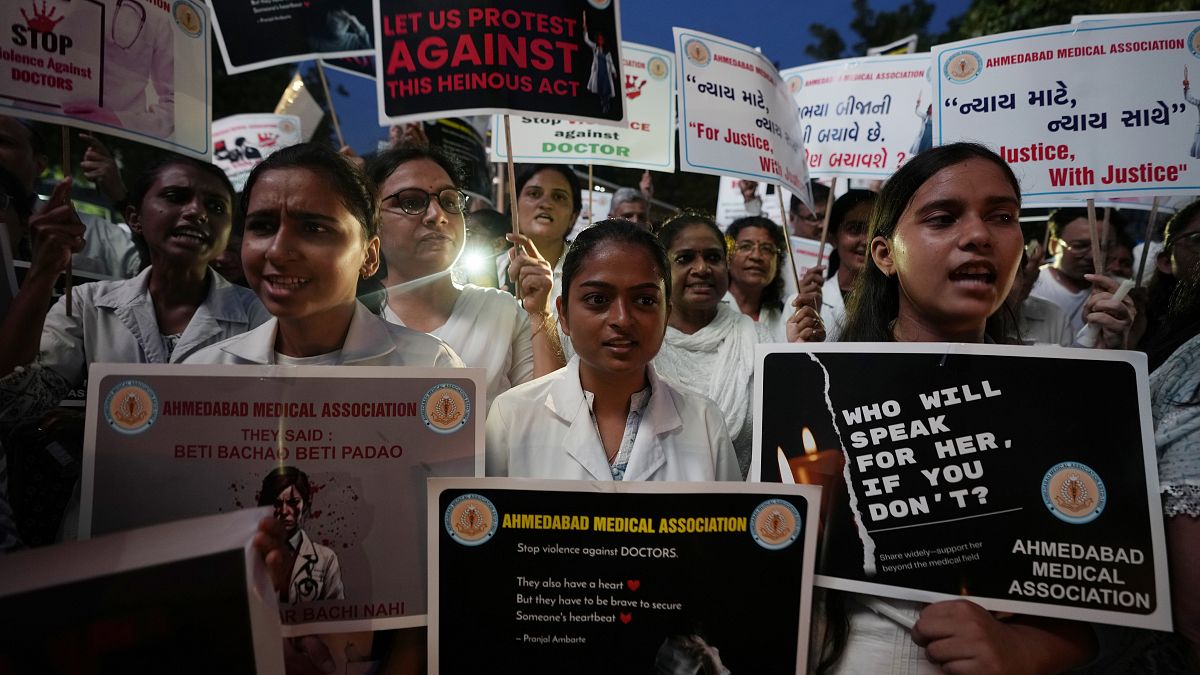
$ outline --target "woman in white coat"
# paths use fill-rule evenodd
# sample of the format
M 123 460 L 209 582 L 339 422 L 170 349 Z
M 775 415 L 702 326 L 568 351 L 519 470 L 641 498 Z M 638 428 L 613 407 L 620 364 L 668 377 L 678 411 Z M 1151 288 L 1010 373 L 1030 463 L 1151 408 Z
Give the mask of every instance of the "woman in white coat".
M 721 412 L 705 397 L 677 388 L 659 377 L 650 363 L 662 345 L 670 306 L 670 277 L 665 252 L 652 235 L 629 221 L 607 220 L 581 233 L 566 256 L 563 273 L 563 293 L 557 302 L 562 330 L 571 336 L 577 354 L 565 368 L 509 390 L 493 403 L 486 424 L 487 475 L 502 476 L 600 480 L 739 480 L 741 476 Z
M 355 165 L 329 148 L 304 143 L 279 151 L 257 166 L 248 179 L 242 196 L 245 219 L 242 258 L 247 280 L 273 318 L 254 330 L 207 348 L 187 359 L 188 363 L 219 364 L 344 365 L 392 365 L 438 367 L 462 367 L 459 357 L 439 339 L 382 320 L 357 301 L 358 281 L 373 276 L 379 265 L 378 211 L 374 187 Z

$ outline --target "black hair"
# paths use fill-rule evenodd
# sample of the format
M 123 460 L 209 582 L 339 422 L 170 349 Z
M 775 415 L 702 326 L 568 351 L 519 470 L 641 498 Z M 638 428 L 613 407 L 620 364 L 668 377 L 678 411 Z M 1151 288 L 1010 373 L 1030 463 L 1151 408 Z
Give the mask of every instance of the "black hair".
M 552 164 L 527 164 L 521 166 L 516 174 L 515 185 L 515 191 L 519 200 L 524 187 L 532 177 L 543 171 L 552 171 L 561 175 L 568 184 L 572 206 L 572 214 L 578 214 L 581 210 L 581 195 L 582 187 L 578 178 L 569 166 Z M 569 233 L 571 228 L 569 226 L 563 238 Z M 510 208 L 516 209 L 515 202 Z
M 850 211 L 863 204 L 873 205 L 878 197 L 878 193 L 870 190 L 858 189 L 851 189 L 836 199 L 830 210 L 827 239 L 834 244 L 834 248 L 830 256 L 826 275 L 831 276 L 835 273 L 840 265 L 840 256 L 837 250 L 835 238 Z
M 478 235 L 482 235 L 492 239 L 504 237 L 511 229 L 511 219 L 495 209 L 486 208 L 470 213 L 467 220 L 467 229 Z
M 465 182 L 465 175 L 461 163 L 434 147 L 408 144 L 389 148 L 378 153 L 366 164 L 366 173 L 379 189 L 389 176 L 401 166 L 409 162 L 422 159 L 433 161 L 446 172 L 455 187 L 461 189 Z
M 237 194 L 229 178 L 221 168 L 211 163 L 173 153 L 167 153 L 156 157 L 143 167 L 141 171 L 128 188 L 126 203 L 135 209 L 141 211 L 142 203 L 157 178 L 168 168 L 174 166 L 180 166 L 194 168 L 203 172 L 216 179 L 228 193 L 231 203 L 231 208 L 235 207 L 234 201 Z
M 1061 231 L 1069 224 L 1078 219 L 1088 220 L 1087 208 L 1079 207 L 1065 207 L 1054 210 L 1048 215 L 1047 224 L 1051 238 L 1062 239 Z M 1118 237 L 1124 234 L 1123 228 L 1125 224 L 1125 219 L 1118 209 L 1096 209 L 1097 222 L 1105 220 L 1105 211 L 1107 211 L 1107 220 L 1109 232 Z
M 999 168 L 1019 199 L 1020 193 L 1019 182 L 1009 166 L 1000 156 L 984 146 L 972 143 L 955 143 L 931 148 L 913 157 L 886 182 L 879 194 L 872 214 L 867 237 L 870 242 L 881 236 L 889 241 L 893 239 L 900 218 L 921 186 L 943 169 L 973 159 L 981 159 L 992 163 Z M 899 314 L 899 283 L 897 275 L 887 276 L 876 265 L 872 256 L 868 254 L 863 270 L 856 280 L 848 300 L 840 341 L 850 342 L 873 341 L 877 342 L 894 341 L 890 325 Z M 984 334 L 997 343 L 1011 342 L 1011 327 L 1015 320 L 1006 303 L 1001 303 L 1000 308 L 988 318 Z
M 827 200 L 830 189 L 827 185 L 822 184 L 815 180 L 811 180 L 809 184 L 811 196 L 814 202 L 814 205 L 818 206 Z M 799 196 L 792 194 L 789 203 L 789 213 L 798 209 L 803 203 Z
M 785 247 L 789 245 L 785 237 L 783 228 L 768 218 L 760 216 L 748 216 L 736 220 L 728 227 L 725 237 L 731 255 L 738 235 L 742 230 L 753 227 L 767 230 L 778 250 L 776 257 L 776 275 L 762 291 L 760 307 L 783 311 L 784 278 L 783 273 L 783 263 L 787 253 Z
M 682 230 L 693 225 L 700 225 L 708 227 L 720 242 L 725 243 L 725 235 L 716 224 L 713 218 L 701 212 L 689 210 L 684 210 L 663 223 L 657 232 L 657 236 L 664 250 L 669 250 L 675 239 Z M 722 248 L 727 261 L 728 255 L 727 247 Z
M 604 244 L 615 243 L 642 247 L 650 256 L 657 267 L 664 285 L 665 298 L 669 299 L 671 295 L 671 278 L 670 269 L 665 248 L 656 237 L 641 226 L 626 219 L 613 218 L 600 221 L 579 233 L 568 250 L 563 265 L 561 284 L 563 306 L 565 315 L 571 283 L 584 263 L 595 249 Z
M 304 512 L 308 513 L 311 508 L 311 486 L 307 474 L 294 466 L 277 466 L 263 478 L 258 500 L 258 506 L 269 506 L 274 504 L 278 495 L 288 488 L 294 486 L 304 501 Z
M 1163 272 L 1156 267 L 1149 289 L 1149 298 L 1147 303 L 1148 329 L 1142 342 L 1149 357 L 1149 367 L 1151 372 L 1160 365 L 1181 345 L 1200 331 L 1200 269 L 1192 269 L 1182 280 L 1171 273 Z M 1200 199 L 1196 199 L 1175 213 L 1167 223 L 1165 231 L 1163 248 L 1159 255 L 1170 255 L 1183 231 L 1200 217 Z
M 379 230 L 379 217 L 375 187 L 362 171 L 348 158 L 328 147 L 313 143 L 304 143 L 281 149 L 256 166 L 250 174 L 244 186 L 241 198 L 241 210 L 247 213 L 252 192 L 257 180 L 268 171 L 292 168 L 304 168 L 321 174 L 338 195 L 343 206 L 360 223 L 365 240 L 376 236 Z

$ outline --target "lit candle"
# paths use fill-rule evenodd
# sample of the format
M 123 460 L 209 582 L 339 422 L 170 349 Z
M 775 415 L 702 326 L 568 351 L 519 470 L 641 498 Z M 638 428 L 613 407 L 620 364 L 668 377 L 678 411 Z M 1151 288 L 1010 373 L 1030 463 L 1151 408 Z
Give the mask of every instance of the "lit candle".
M 790 458 L 789 463 L 794 477 L 797 483 L 822 485 L 827 487 L 831 485 L 840 477 L 842 470 L 843 456 L 840 450 L 818 450 L 814 435 L 808 427 L 802 427 L 802 435 L 803 455 Z

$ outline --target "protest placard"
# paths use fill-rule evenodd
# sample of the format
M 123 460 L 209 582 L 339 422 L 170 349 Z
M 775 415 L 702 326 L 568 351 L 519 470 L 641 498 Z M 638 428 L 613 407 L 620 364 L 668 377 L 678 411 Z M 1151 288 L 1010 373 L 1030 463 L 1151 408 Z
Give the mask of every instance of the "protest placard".
M 263 508 L 176 522 L 93 539 L 5 554 L 0 557 L 0 659 L 6 672 L 93 672 L 105 664 L 120 672 L 223 673 L 282 673 L 284 668 L 275 590 L 259 554 L 249 546 L 259 520 L 271 512 Z
M 1087 23 L 988 36 L 935 47 L 933 54 L 937 75 L 933 133 L 935 145 L 963 140 L 981 142 L 999 153 L 1011 165 L 1021 183 L 1024 200 L 1200 193 L 1200 135 L 1196 130 L 1196 112 L 1200 99 L 1192 90 L 1189 75 L 1200 66 L 1200 14 L 1171 13 L 1159 18 Z
M 211 87 L 208 12 L 199 0 L 177 0 L 173 3 L 136 0 L 89 0 L 80 3 L 63 0 L 14 0 L 0 4 L 0 24 L 11 27 L 11 38 L 0 50 L 0 62 L 5 74 L 0 79 L 0 113 L 97 131 L 207 160 L 210 156 Z
M 548 0 L 538 3 L 535 10 L 516 0 L 376 0 L 374 5 L 377 40 L 375 58 L 380 125 L 458 114 L 535 113 L 574 119 L 623 124 L 626 120 L 621 84 L 620 27 L 617 0 Z
M 376 71 L 373 54 L 368 56 L 346 57 L 327 59 L 323 59 L 323 62 L 326 67 L 360 77 L 374 80 Z
M 629 123 L 625 129 L 570 120 L 524 116 L 510 118 L 514 161 L 531 163 L 594 164 L 675 172 L 675 134 L 674 57 L 669 51 L 627 42 L 621 45 L 624 99 L 628 109 Z M 505 162 L 508 158 L 502 123 L 493 121 L 492 161 Z
M 696 663 L 701 651 L 733 673 L 806 673 L 814 550 L 817 491 L 809 486 L 751 485 L 732 483 L 600 482 L 491 479 L 433 479 L 429 486 L 430 672 L 485 672 L 495 663 L 519 663 L 525 672 L 557 672 L 565 663 L 578 673 L 676 672 L 679 663 Z M 463 616 L 486 622 L 489 629 L 471 632 L 471 649 L 463 649 Z M 746 621 L 746 609 L 753 607 L 754 621 Z
M 680 153 L 681 170 L 742 178 L 780 184 L 808 201 L 808 180 L 798 114 L 793 100 L 774 65 L 761 53 L 745 45 L 701 32 L 674 27 L 675 55 L 678 73 Z
M 819 177 L 842 176 L 856 178 L 885 179 L 918 151 L 931 106 L 930 54 L 883 56 L 837 60 L 784 70 L 781 74 L 799 109 L 809 175 Z
M 375 50 L 371 21 L 371 0 L 224 0 L 209 0 L 218 41 L 227 72 L 235 74 L 276 65 L 320 58 L 370 55 Z
M 483 371 L 479 369 L 182 366 L 95 364 L 90 373 L 82 489 L 80 534 L 86 536 L 261 504 L 273 505 L 299 552 L 287 600 L 280 615 L 288 634 L 380 629 L 421 625 L 425 622 L 424 479 L 431 475 L 469 475 L 482 470 Z
M 1171 619 L 1164 537 L 1144 354 L 1130 352 L 1009 346 L 862 343 L 760 348 L 756 375 L 756 452 L 751 474 L 778 481 L 780 452 L 798 482 L 824 484 L 823 529 L 817 584 L 829 588 L 928 602 L 964 596 L 988 609 L 1170 631 Z
M 278 150 L 302 142 L 301 124 L 299 118 L 293 115 L 245 114 L 222 118 L 213 122 L 213 163 L 222 168 L 230 179 L 236 191 L 241 191 L 252 169 L 259 163 Z

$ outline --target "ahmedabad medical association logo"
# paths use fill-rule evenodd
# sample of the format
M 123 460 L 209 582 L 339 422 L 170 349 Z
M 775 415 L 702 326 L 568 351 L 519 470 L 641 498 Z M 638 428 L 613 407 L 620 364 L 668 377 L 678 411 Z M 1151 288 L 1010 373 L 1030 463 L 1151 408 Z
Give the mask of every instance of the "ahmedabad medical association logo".
M 150 428 L 156 420 L 159 413 L 159 403 L 156 393 L 146 383 L 136 380 L 125 380 L 112 387 L 106 396 L 103 410 L 107 421 L 112 428 L 121 433 L 131 435 L 139 434 Z
M 790 77 L 785 81 L 790 94 L 795 95 L 799 93 L 803 88 L 805 83 L 803 77 L 799 75 L 795 75 Z
M 202 11 L 188 0 L 178 0 L 173 4 L 172 13 L 176 23 L 183 32 L 190 37 L 200 37 L 203 31 Z
M 489 540 L 497 531 L 499 520 L 498 513 L 493 503 L 484 496 L 474 493 L 467 493 L 457 497 L 448 505 L 444 514 L 444 526 L 448 535 L 457 543 L 467 546 L 478 546 Z
M 465 426 L 471 415 L 471 402 L 466 392 L 459 386 L 447 383 L 432 387 L 423 397 L 420 408 L 421 417 L 425 426 L 434 432 L 446 434 L 457 432 Z
M 1200 27 L 1197 27 L 1190 32 L 1187 39 L 1187 46 L 1194 57 L 1200 58 Z
M 1105 485 L 1096 472 L 1089 467 L 1079 462 L 1067 461 L 1055 465 L 1048 470 L 1043 479 L 1041 489 L 1043 501 L 1050 512 L 1062 521 L 1073 524 L 1084 524 L 1095 520 L 1103 511 L 1106 506 L 1107 496 Z
M 801 528 L 800 512 L 791 503 L 781 499 L 770 499 L 760 504 L 754 511 L 750 519 L 751 533 L 756 543 L 768 550 L 780 550 L 789 546 L 798 538 Z
M 647 71 L 651 78 L 658 80 L 662 80 L 668 75 L 669 69 L 666 60 L 658 56 L 653 56 L 647 62 Z
M 956 53 L 947 60 L 943 71 L 947 79 L 956 84 L 965 84 L 975 79 L 983 70 L 983 60 L 975 51 L 964 50 Z
M 710 63 L 712 56 L 711 51 L 707 45 L 702 41 L 698 39 L 691 39 L 685 44 L 684 51 L 690 61 L 694 64 L 702 67 L 706 66 Z

